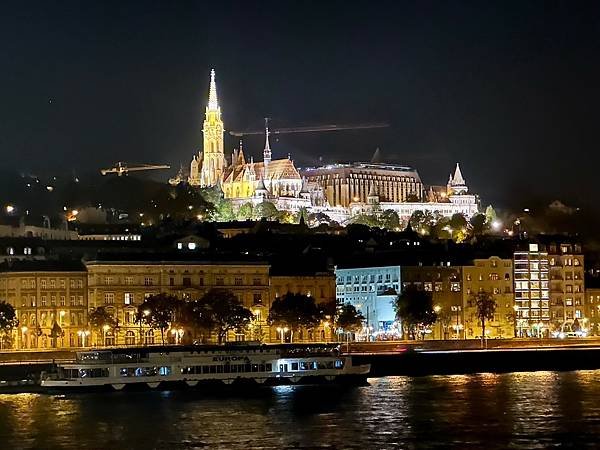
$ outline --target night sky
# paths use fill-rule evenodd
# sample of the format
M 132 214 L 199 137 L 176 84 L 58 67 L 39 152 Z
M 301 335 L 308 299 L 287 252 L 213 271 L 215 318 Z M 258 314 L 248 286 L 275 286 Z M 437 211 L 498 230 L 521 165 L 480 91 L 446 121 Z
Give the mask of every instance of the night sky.
M 0 169 L 30 170 L 40 175 L 76 170 L 82 173 L 121 161 L 185 165 L 202 144 L 201 130 L 211 66 L 216 69 L 220 101 L 226 130 L 260 129 L 263 117 L 270 116 L 274 127 L 338 123 L 389 122 L 387 129 L 281 136 L 272 144 L 274 157 L 285 157 L 289 152 L 299 165 L 369 159 L 377 146 L 387 161 L 416 166 L 425 183 L 443 184 L 457 160 L 472 190 L 481 194 L 483 201 L 516 208 L 558 198 L 573 206 L 586 206 L 600 195 L 597 166 L 599 159 L 600 3 L 573 2 L 434 2 L 430 1 L 360 2 L 184 2 L 17 1 L 0 5 Z M 262 153 L 262 136 L 245 139 L 246 152 L 256 157 Z M 227 154 L 237 143 L 237 138 L 226 137 Z

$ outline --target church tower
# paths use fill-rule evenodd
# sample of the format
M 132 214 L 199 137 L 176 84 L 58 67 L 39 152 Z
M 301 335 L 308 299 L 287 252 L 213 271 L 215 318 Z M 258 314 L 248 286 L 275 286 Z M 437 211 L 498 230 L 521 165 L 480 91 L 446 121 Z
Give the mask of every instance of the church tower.
M 200 176 L 200 185 L 203 187 L 208 187 L 216 185 L 222 178 L 225 165 L 224 147 L 223 143 L 224 131 L 220 108 L 218 104 L 214 68 L 211 73 L 208 104 L 205 113 L 205 118 L 203 126 L 203 151 L 202 166 Z
M 264 176 L 264 178 L 269 178 L 268 167 L 271 161 L 271 152 L 269 140 L 269 135 L 268 120 L 269 119 L 265 118 L 265 147 L 263 151 Z

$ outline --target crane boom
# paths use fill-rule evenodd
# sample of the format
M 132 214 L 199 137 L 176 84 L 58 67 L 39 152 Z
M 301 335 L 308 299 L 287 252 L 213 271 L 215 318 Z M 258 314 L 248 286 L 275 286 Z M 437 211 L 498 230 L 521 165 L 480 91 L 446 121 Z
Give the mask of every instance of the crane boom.
M 347 130 L 364 129 L 385 128 L 390 125 L 386 123 L 366 123 L 368 124 L 346 125 L 338 125 L 334 124 L 317 126 L 294 127 L 290 128 L 269 129 L 269 134 L 278 134 L 301 133 L 337 131 Z M 246 132 L 238 131 L 229 131 L 230 135 L 240 137 L 247 135 L 253 135 L 264 134 L 265 130 L 255 130 Z
M 142 164 L 135 166 L 128 166 L 127 163 L 121 162 L 117 162 L 114 167 L 99 170 L 103 176 L 111 173 L 115 173 L 119 176 L 121 176 L 128 173 L 128 172 L 137 171 L 155 170 L 162 169 L 169 169 L 171 166 L 162 164 L 160 165 Z

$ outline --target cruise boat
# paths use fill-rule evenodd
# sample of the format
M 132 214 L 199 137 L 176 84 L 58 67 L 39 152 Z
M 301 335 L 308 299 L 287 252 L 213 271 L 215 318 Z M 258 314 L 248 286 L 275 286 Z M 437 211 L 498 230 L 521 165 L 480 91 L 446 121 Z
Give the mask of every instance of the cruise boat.
M 238 384 L 246 382 L 269 385 L 288 384 L 309 384 L 323 382 L 335 383 L 352 382 L 364 382 L 370 371 L 370 364 L 354 365 L 351 356 L 342 354 L 338 344 L 300 344 L 264 345 L 189 346 L 168 346 L 97 350 L 76 353 L 76 361 L 58 364 L 55 371 L 43 374 L 40 386 L 49 390 L 82 390 L 105 389 L 120 390 L 144 387 L 154 389 L 170 389 L 178 387 L 192 387 L 209 384 Z

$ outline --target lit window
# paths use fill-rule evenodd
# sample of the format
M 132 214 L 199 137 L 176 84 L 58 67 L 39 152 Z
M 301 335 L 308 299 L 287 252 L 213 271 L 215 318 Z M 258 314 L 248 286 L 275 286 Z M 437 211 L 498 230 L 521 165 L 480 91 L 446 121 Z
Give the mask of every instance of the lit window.
M 133 304 L 134 293 L 126 292 L 124 295 L 124 303 L 125 305 L 129 305 Z

